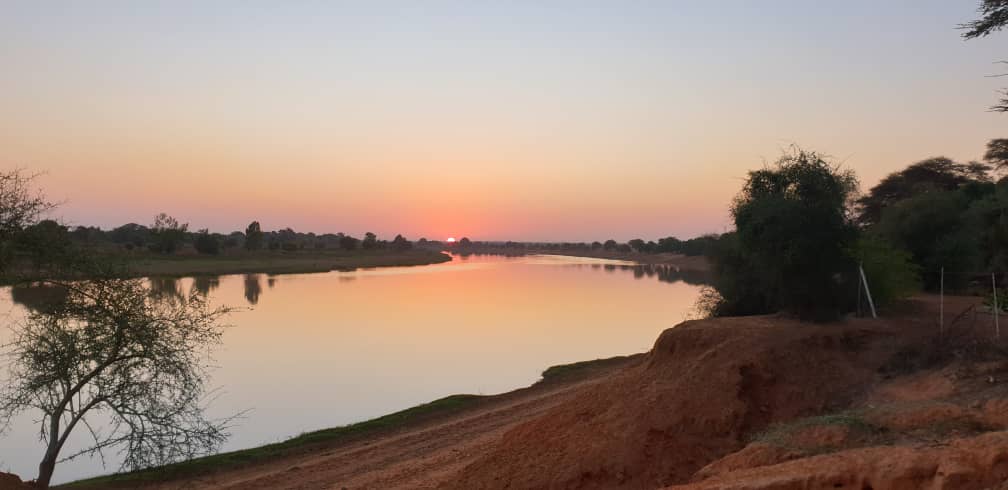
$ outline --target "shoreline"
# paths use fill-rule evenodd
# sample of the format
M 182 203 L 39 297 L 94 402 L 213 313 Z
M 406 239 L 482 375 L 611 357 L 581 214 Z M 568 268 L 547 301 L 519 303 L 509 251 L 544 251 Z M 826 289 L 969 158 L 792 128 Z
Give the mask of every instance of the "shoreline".
M 627 355 L 551 366 L 543 371 L 541 379 L 528 386 L 493 395 L 455 394 L 378 417 L 350 424 L 306 432 L 279 442 L 254 447 L 219 453 L 160 467 L 119 474 L 104 475 L 60 484 L 52 487 L 74 489 L 158 487 L 199 479 L 211 478 L 215 475 L 238 472 L 257 467 L 281 463 L 287 460 L 389 437 L 399 434 L 453 421 L 481 411 L 493 410 L 514 402 L 541 396 L 549 396 L 601 378 L 632 364 L 640 362 L 646 353 Z

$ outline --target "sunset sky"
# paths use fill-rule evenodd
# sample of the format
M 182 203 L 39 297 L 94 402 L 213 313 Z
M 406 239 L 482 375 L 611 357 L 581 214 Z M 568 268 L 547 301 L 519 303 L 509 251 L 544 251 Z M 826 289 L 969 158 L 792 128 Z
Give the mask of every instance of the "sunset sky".
M 725 231 L 728 205 L 746 172 L 776 158 L 791 143 L 832 155 L 856 170 L 865 190 L 888 173 L 928 156 L 945 155 L 958 160 L 980 159 L 989 138 L 1008 137 L 1008 115 L 987 112 L 1006 80 L 988 77 L 1008 55 L 1008 32 L 966 42 L 955 25 L 978 17 L 974 0 L 562 2 L 307 2 L 7 1 L 0 4 L 0 165 L 48 172 L 40 181 L 49 196 L 64 203 L 55 215 L 69 223 L 111 227 L 128 222 L 148 224 L 163 210 L 196 227 L 228 232 L 259 219 L 266 230 L 290 226 L 299 231 L 404 234 L 408 237 L 537 240 L 649 239 Z

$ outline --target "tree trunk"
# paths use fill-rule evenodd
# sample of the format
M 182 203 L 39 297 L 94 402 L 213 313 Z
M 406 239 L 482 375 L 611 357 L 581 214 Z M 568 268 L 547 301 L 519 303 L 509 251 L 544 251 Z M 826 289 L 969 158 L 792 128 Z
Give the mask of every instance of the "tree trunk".
M 56 455 L 48 452 L 39 465 L 39 472 L 36 481 L 36 485 L 38 488 L 47 489 L 50 484 L 51 478 L 53 474 L 56 462 Z

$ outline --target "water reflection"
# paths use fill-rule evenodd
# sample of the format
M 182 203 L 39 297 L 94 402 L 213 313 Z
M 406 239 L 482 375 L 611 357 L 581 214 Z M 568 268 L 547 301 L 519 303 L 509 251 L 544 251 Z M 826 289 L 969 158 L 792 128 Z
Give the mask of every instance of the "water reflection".
M 244 295 L 249 304 L 254 305 L 258 304 L 260 296 L 262 292 L 261 278 L 261 274 L 246 274 L 244 277 Z
M 179 278 L 167 277 L 152 277 L 148 279 L 150 287 L 150 293 L 151 297 L 157 300 L 173 301 L 178 300 L 183 300 L 185 296 L 182 290 Z
M 25 307 L 32 311 L 41 312 L 47 311 L 54 307 L 64 302 L 68 294 L 65 288 L 60 286 L 47 283 L 28 283 L 13 286 L 10 290 L 12 301 Z
M 681 282 L 691 285 L 706 285 L 711 284 L 711 276 L 710 272 L 685 269 L 681 269 L 673 265 L 667 264 L 594 264 L 571 264 L 567 267 L 583 268 L 588 267 L 594 270 L 603 269 L 610 274 L 618 270 L 632 273 L 635 279 L 653 278 L 659 281 L 673 284 Z
M 217 289 L 220 284 L 220 276 L 195 276 L 193 280 L 191 291 L 198 293 L 203 296 L 209 296 L 210 292 Z

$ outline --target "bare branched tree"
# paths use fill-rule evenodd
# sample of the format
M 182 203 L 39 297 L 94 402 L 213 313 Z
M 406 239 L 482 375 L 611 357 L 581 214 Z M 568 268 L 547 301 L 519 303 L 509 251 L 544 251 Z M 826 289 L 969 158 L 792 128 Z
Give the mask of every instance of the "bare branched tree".
M 985 37 L 994 32 L 1004 29 L 1008 24 L 1008 0 L 981 0 L 979 11 L 981 18 L 976 20 L 959 26 L 962 29 L 966 29 L 962 36 L 967 39 L 972 39 L 980 37 Z M 991 110 L 998 112 L 1008 112 L 1008 91 L 1002 91 L 1004 96 L 998 103 L 991 107 Z M 1004 74 L 993 76 L 1004 76 Z
M 0 270 L 5 269 L 11 259 L 14 252 L 13 247 L 15 236 L 29 226 L 37 222 L 40 217 L 55 206 L 53 202 L 48 201 L 42 193 L 34 187 L 34 181 L 40 174 L 31 174 L 22 169 L 0 171 Z
M 138 469 L 187 459 L 214 451 L 226 438 L 227 420 L 208 420 L 204 415 L 205 383 L 212 347 L 219 344 L 224 326 L 218 322 L 229 310 L 225 308 L 210 308 L 200 293 L 169 300 L 154 297 L 141 279 L 100 278 L 82 281 L 45 281 L 47 285 L 64 289 L 65 299 L 31 312 L 25 321 L 13 327 L 12 341 L 3 349 L 10 367 L 7 384 L 0 389 L 0 423 L 9 424 L 12 417 L 28 409 L 41 411 L 40 437 L 47 446 L 38 469 L 37 485 L 47 488 L 57 462 L 97 453 L 104 459 L 105 451 L 116 447 L 124 457 L 121 469 Z M 72 432 L 83 427 L 93 441 L 84 449 L 61 457 L 61 451 Z

